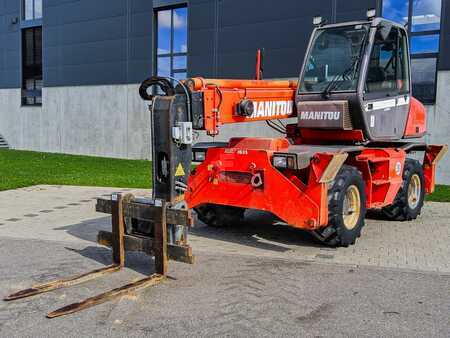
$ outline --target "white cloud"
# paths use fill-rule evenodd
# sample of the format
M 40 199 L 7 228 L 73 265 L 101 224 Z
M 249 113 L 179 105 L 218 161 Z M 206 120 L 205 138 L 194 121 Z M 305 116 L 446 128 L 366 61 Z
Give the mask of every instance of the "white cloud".
M 161 28 L 170 28 L 171 24 L 171 12 L 170 10 L 166 10 L 164 11 L 159 11 L 158 14 L 158 26 Z
M 171 11 L 169 10 L 164 10 L 166 11 L 162 11 L 158 12 L 158 24 L 160 28 L 170 28 L 171 26 Z M 185 27 L 187 26 L 186 17 L 179 15 L 175 10 L 173 13 L 173 19 L 174 27 L 175 29 Z

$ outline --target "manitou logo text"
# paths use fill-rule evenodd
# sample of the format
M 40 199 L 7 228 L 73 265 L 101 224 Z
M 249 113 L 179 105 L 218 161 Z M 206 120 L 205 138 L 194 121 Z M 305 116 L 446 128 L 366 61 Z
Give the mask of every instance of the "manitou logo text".
M 253 101 L 254 105 L 254 113 L 249 117 L 252 118 L 269 117 L 284 116 L 288 116 L 292 115 L 293 111 L 293 101 Z
M 340 112 L 313 112 L 303 111 L 305 112 L 301 112 L 300 117 L 301 120 L 339 120 L 340 116 Z

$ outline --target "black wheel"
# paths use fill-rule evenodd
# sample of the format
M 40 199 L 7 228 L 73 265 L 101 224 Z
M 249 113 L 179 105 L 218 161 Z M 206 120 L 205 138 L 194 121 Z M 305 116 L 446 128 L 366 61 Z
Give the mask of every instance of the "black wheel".
M 325 228 L 314 232 L 315 236 L 324 243 L 330 246 L 342 246 L 346 247 L 355 243 L 356 239 L 360 237 L 361 231 L 365 223 L 366 205 L 365 185 L 361 174 L 355 167 L 344 165 L 340 170 L 336 176 L 328 191 L 328 201 L 329 217 L 328 224 Z
M 231 226 L 237 224 L 243 221 L 245 210 L 241 208 L 230 206 L 215 205 L 207 204 L 194 208 L 198 216 L 198 219 L 207 225 L 213 227 L 220 227 Z
M 388 218 L 392 220 L 403 221 L 416 219 L 420 214 L 424 203 L 425 189 L 423 169 L 419 161 L 411 159 L 406 159 L 403 174 L 403 183 L 393 203 L 390 205 L 382 209 L 383 214 Z

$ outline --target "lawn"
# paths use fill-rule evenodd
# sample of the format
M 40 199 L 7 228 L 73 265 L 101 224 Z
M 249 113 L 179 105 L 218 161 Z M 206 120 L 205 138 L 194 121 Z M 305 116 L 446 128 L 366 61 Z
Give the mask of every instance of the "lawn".
M 428 196 L 427 196 L 426 200 L 428 201 L 443 202 L 450 202 L 450 186 L 444 185 L 437 185 L 434 193 Z
M 71 155 L 0 149 L 0 191 L 41 184 L 116 187 L 143 188 L 151 188 L 151 162 L 142 160 L 129 160 Z
M 151 162 L 142 160 L 129 160 L 84 156 L 11 150 L 0 150 L 0 191 L 41 184 L 114 187 L 151 188 Z M 438 185 L 435 193 L 427 197 L 427 201 L 450 202 L 450 186 Z

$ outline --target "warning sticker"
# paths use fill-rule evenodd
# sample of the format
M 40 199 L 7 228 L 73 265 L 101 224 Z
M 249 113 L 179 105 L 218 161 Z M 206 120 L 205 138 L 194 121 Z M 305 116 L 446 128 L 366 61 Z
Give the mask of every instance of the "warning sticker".
M 185 172 L 181 164 L 182 163 L 180 163 L 177 168 L 175 174 L 175 176 L 185 176 Z

